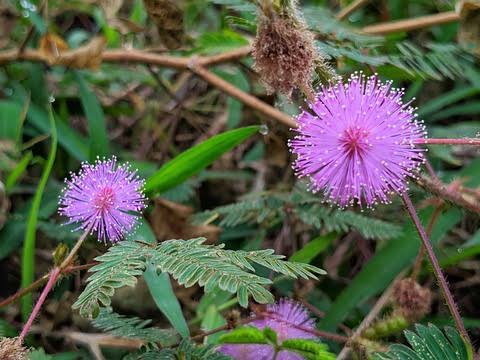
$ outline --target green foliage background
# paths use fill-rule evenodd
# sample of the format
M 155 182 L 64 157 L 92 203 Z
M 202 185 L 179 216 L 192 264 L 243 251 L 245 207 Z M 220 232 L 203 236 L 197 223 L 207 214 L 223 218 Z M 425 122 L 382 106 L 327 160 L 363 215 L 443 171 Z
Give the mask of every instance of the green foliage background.
M 125 242 L 108 248 L 91 239 L 80 253 L 78 262 L 100 261 L 88 272 L 62 280 L 48 301 L 79 310 L 83 316 L 98 315 L 90 325 L 77 321 L 72 311 L 53 324 L 58 331 L 63 325 L 85 333 L 93 329 L 117 336 L 140 339 L 147 345 L 138 352 L 104 348 L 105 359 L 176 358 L 187 353 L 193 359 L 224 357 L 214 350 L 221 338 L 217 333 L 197 343 L 187 340 L 192 334 L 226 325 L 230 309 L 251 304 L 251 298 L 263 304 L 285 296 L 299 296 L 326 315 L 317 321 L 320 330 L 339 333 L 341 327 L 356 328 L 370 311 L 375 300 L 401 272 L 410 268 L 419 249 L 419 240 L 398 199 L 373 211 L 339 210 L 324 204 L 320 196 L 310 193 L 303 182 L 296 181 L 290 168 L 291 158 L 285 144 L 291 133 L 288 128 L 186 70 L 143 64 L 103 62 L 99 69 L 74 69 L 30 61 L 1 61 L 2 52 L 19 48 L 30 31 L 26 49 L 39 49 L 41 37 L 48 33 L 60 36 L 72 50 L 79 48 L 95 36 L 104 36 L 107 50 L 132 48 L 191 59 L 233 51 L 251 43 L 258 21 L 254 0 L 186 0 L 177 2 L 182 12 L 172 34 L 167 20 L 157 24 L 142 0 L 84 2 L 55 0 L 46 2 L 5 0 L 0 6 L 0 67 L 0 269 L 6 274 L 0 297 L 5 298 L 47 272 L 52 265 L 50 253 L 62 242 L 72 246 L 79 234 L 55 213 L 63 179 L 83 161 L 113 155 L 132 164 L 145 179 L 150 205 L 139 228 Z M 372 1 L 339 22 L 334 14 L 351 1 L 302 1 L 297 10 L 314 35 L 318 52 L 340 76 L 356 71 L 374 72 L 406 89 L 406 100 L 413 99 L 431 137 L 477 137 L 480 130 L 480 68 L 478 62 L 480 39 L 473 45 L 457 40 L 465 25 L 457 22 L 385 35 L 365 35 L 360 28 L 382 21 L 405 19 L 455 9 L 454 1 L 392 0 Z M 431 240 L 448 276 L 473 339 L 478 339 L 480 325 L 478 271 L 480 236 L 478 215 L 446 202 L 432 229 Z M 277 94 L 268 94 L 252 67 L 252 57 L 246 56 L 209 67 L 209 71 L 241 90 L 294 117 L 304 103 L 300 90 L 289 99 Z M 477 148 L 430 146 L 428 157 L 442 182 L 460 181 L 478 197 L 480 160 Z M 29 339 L 36 349 L 31 359 L 92 359 L 87 348 L 77 349 L 63 341 L 49 347 L 45 341 Z M 1 310 L 0 335 L 16 336 L 20 319 L 24 322 L 30 311 L 33 298 L 29 295 Z M 431 314 L 420 322 L 442 326 L 451 324 L 428 266 L 424 263 L 419 280 L 436 294 Z M 396 344 L 390 353 L 374 355 L 381 359 L 425 359 L 428 355 L 410 355 L 417 350 L 412 342 L 417 334 L 398 331 L 393 338 L 383 339 L 382 345 L 406 340 L 414 350 Z M 434 332 L 454 352 L 463 351 L 454 331 L 447 327 L 443 335 L 434 325 L 415 325 L 421 339 Z M 413 183 L 410 192 L 426 225 L 434 212 L 430 194 Z M 139 305 L 130 308 L 112 295 L 127 286 L 139 287 L 138 282 L 146 285 L 146 297 L 132 300 Z M 156 196 L 188 208 L 188 216 L 158 217 Z M 180 285 L 198 284 L 205 288 L 182 293 Z M 178 42 L 177 49 L 165 49 L 167 36 Z M 216 233 L 204 243 L 205 231 L 214 228 Z M 341 346 L 329 342 L 329 351 L 339 353 Z M 314 85 L 321 86 L 321 76 L 315 76 Z M 171 227 L 177 230 L 162 233 L 159 229 Z M 153 307 L 140 306 L 148 298 Z

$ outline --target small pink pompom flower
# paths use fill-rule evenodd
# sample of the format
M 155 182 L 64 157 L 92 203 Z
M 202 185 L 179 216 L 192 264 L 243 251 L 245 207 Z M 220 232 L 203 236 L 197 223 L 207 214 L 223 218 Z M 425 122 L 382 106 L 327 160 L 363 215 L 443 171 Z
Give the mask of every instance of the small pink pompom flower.
M 312 191 L 323 190 L 327 201 L 337 204 L 342 208 L 356 203 L 361 206 L 372 207 L 378 203 L 389 203 L 391 193 L 402 193 L 408 190 L 407 177 L 413 177 L 424 160 L 423 149 L 415 147 L 415 143 L 421 142 L 426 136 L 424 124 L 416 119 L 413 108 L 407 103 L 402 102 L 403 90 L 391 88 L 391 82 L 382 83 L 374 76 L 367 78 L 363 75 L 353 74 L 346 83 L 341 82 L 321 89 L 314 103 L 309 105 L 312 113 L 305 111 L 298 116 L 297 136 L 289 142 L 290 150 L 298 156 L 293 167 L 299 177 L 308 177 Z
M 296 302 L 288 299 L 281 299 L 278 303 L 267 306 L 267 309 L 261 318 L 252 320 L 248 325 L 261 329 L 268 327 L 276 332 L 279 344 L 288 339 L 315 339 L 315 335 L 302 329 L 315 330 L 315 321 L 310 316 L 308 312 L 303 306 Z M 274 360 L 275 351 L 272 346 L 260 344 L 227 344 L 220 347 L 218 351 L 230 356 L 236 360 Z M 302 360 L 302 356 L 290 351 L 283 350 L 279 352 L 275 358 L 277 360 Z
M 60 199 L 59 213 L 69 218 L 68 223 L 75 223 L 79 225 L 79 229 L 89 229 L 92 233 L 96 232 L 99 241 L 105 242 L 109 240 L 113 242 L 120 241 L 128 232 L 133 230 L 139 217 L 138 213 L 145 208 L 145 199 L 143 192 L 144 181 L 138 177 L 135 171 L 131 171 L 127 165 L 117 165 L 117 161 L 115 157 L 107 160 L 98 160 L 93 164 L 83 163 L 81 169 L 78 174 L 74 174 L 70 180 L 66 181 L 67 186 L 64 190 Z

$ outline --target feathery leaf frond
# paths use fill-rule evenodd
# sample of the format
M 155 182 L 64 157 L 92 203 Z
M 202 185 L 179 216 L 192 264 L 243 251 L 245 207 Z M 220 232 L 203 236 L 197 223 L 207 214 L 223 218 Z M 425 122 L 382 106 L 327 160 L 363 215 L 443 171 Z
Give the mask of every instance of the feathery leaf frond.
M 93 321 L 93 325 L 97 328 L 103 331 L 111 334 L 115 336 L 139 339 L 146 341 L 146 342 L 159 343 L 163 346 L 169 346 L 178 342 L 179 338 L 173 329 L 162 329 L 149 326 L 152 320 L 143 320 L 136 317 L 129 317 L 112 312 L 106 309 L 101 309 L 98 316 Z

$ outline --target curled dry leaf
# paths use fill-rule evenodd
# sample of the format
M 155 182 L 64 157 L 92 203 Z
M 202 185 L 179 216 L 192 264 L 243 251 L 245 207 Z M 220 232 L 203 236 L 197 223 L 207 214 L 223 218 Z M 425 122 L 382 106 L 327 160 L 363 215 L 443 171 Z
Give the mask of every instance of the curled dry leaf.
M 62 50 L 63 47 L 61 38 L 50 35 L 50 38 L 44 40 L 44 47 L 40 49 L 45 57 L 45 61 L 50 65 L 61 65 L 72 68 L 77 68 L 98 69 L 102 61 L 102 53 L 106 45 L 106 40 L 102 37 L 95 37 L 83 46 L 73 50 Z M 55 53 L 50 51 L 53 46 L 59 52 Z
M 58 57 L 63 53 L 69 49 L 68 44 L 59 36 L 53 33 L 48 33 L 41 37 L 39 44 L 39 50 L 43 55 L 49 59 L 53 58 L 53 59 Z
M 181 46 L 185 36 L 183 26 L 183 11 L 178 5 L 178 1 L 166 0 L 144 0 L 145 6 L 149 15 L 155 23 L 157 27 L 159 36 L 163 44 L 169 49 L 175 49 Z
M 193 209 L 190 207 L 166 200 L 158 197 L 155 201 L 155 205 L 150 218 L 150 222 L 158 240 L 161 241 L 172 239 L 189 239 L 199 237 L 206 237 L 209 243 L 215 243 L 218 239 L 219 234 L 221 230 L 219 227 L 211 225 L 201 225 L 199 226 L 193 225 L 188 222 L 188 218 L 193 214 Z

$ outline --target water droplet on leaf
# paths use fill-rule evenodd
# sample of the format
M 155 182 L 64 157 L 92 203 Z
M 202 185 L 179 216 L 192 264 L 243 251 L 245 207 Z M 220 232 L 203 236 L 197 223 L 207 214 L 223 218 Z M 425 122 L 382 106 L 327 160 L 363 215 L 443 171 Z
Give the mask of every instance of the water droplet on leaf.
M 261 125 L 259 130 L 260 134 L 265 135 L 267 135 L 269 131 L 269 130 L 268 126 L 263 124 L 264 125 Z

